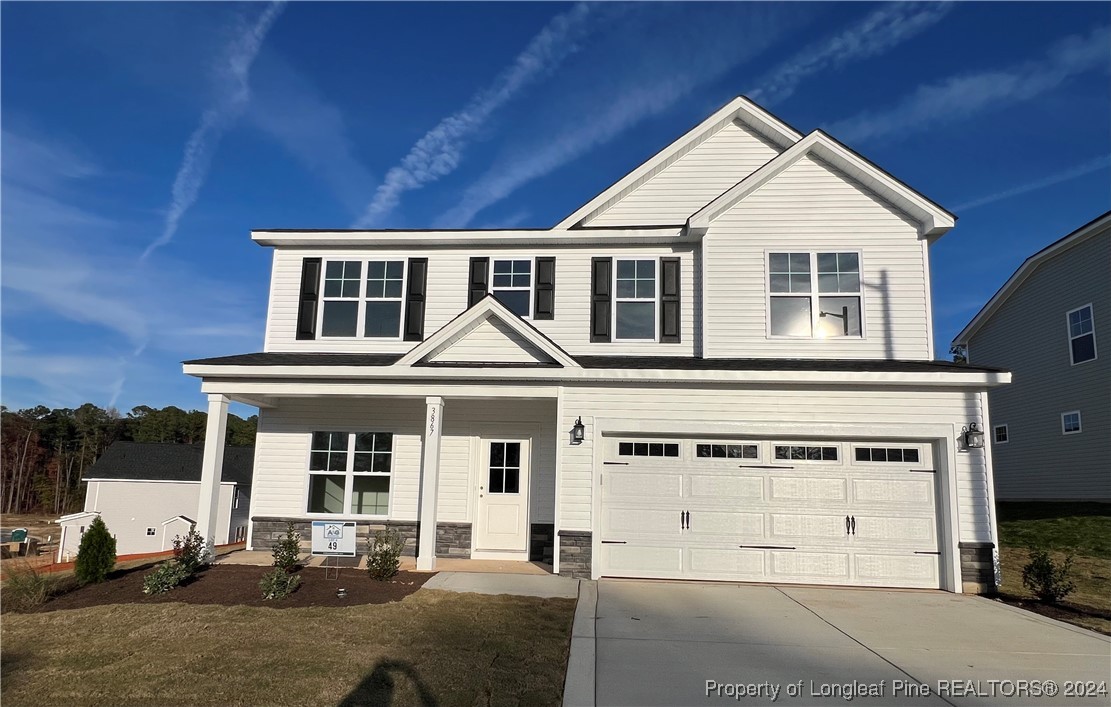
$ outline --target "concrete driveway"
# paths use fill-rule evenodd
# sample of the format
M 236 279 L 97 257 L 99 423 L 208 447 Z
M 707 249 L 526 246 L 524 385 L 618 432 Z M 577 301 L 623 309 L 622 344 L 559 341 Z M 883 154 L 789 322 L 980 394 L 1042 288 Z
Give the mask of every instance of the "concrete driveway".
M 588 622 L 590 591 L 580 595 L 581 612 L 576 618 L 565 704 L 629 705 L 746 704 L 807 705 L 1111 705 L 1106 689 L 1111 679 L 1111 639 L 978 597 L 939 592 L 605 580 L 598 582 L 595 621 Z M 1090 697 L 1065 694 L 1070 682 L 1091 681 L 1084 692 L 1103 692 Z

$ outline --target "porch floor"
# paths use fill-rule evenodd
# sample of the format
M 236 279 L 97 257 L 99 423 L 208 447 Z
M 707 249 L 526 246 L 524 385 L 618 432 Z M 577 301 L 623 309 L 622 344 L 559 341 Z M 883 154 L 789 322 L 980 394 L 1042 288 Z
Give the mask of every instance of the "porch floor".
M 433 572 L 492 573 L 500 574 L 551 575 L 553 566 L 541 563 L 503 560 L 480 560 L 465 558 L 444 558 L 436 558 L 436 568 Z M 271 551 L 261 551 L 239 550 L 220 556 L 215 560 L 214 564 L 232 564 L 262 566 L 272 565 L 273 557 Z M 366 555 L 360 555 L 355 558 L 342 558 L 341 566 L 348 567 L 354 566 L 360 569 L 366 569 Z M 416 571 L 416 560 L 412 557 L 401 557 L 401 570 Z M 308 559 L 307 565 L 313 567 L 323 566 L 326 557 L 315 556 Z M 353 559 L 358 562 L 354 565 L 350 564 Z

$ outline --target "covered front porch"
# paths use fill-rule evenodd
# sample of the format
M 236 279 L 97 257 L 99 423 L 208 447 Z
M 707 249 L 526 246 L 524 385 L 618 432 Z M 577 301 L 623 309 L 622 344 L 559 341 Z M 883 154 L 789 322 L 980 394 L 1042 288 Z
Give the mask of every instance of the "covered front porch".
M 238 402 L 259 408 L 247 549 L 267 553 L 291 521 L 307 542 L 313 520 L 355 522 L 358 554 L 364 556 L 369 538 L 388 527 L 405 540 L 405 554 L 419 571 L 431 571 L 459 561 L 515 563 L 534 571 L 559 572 L 555 538 L 557 458 L 570 433 L 559 429 L 559 388 L 545 385 L 463 385 L 456 383 L 413 383 L 314 381 L 310 385 L 294 380 L 205 379 L 202 388 L 208 395 L 208 419 L 197 529 L 211 544 L 213 540 L 229 403 Z

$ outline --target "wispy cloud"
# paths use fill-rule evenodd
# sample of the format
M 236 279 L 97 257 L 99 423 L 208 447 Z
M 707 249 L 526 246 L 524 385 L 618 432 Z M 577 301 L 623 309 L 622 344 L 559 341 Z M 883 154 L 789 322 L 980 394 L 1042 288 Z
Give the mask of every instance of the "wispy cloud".
M 885 5 L 843 31 L 804 49 L 798 54 L 765 75 L 747 95 L 764 105 L 771 105 L 790 97 L 803 80 L 828 69 L 837 69 L 853 61 L 865 59 L 882 54 L 934 25 L 949 13 L 953 3 L 945 2 L 897 2 Z
M 284 2 L 274 2 L 267 6 L 259 18 L 232 42 L 220 67 L 224 80 L 224 88 L 217 103 L 204 111 L 200 124 L 189 139 L 185 147 L 183 160 L 176 175 L 162 233 L 142 254 L 141 260 L 145 260 L 154 250 L 167 244 L 172 240 L 184 215 L 195 202 L 206 177 L 213 156 L 222 136 L 247 108 L 250 100 L 249 75 L 251 67 L 267 34 L 284 7 Z
M 1074 76 L 1095 70 L 1108 70 L 1111 66 L 1111 27 L 1097 27 L 1085 35 L 1072 35 L 1053 45 L 1042 59 L 1024 62 L 1005 68 L 957 75 L 940 82 L 921 86 L 893 107 L 879 111 L 868 111 L 830 125 L 827 129 L 840 139 L 854 144 L 964 120 L 987 110 L 1000 110 L 1014 104 L 1034 98 L 1055 88 Z
M 1040 179 L 968 201 L 954 207 L 955 212 L 968 211 L 975 208 L 1023 194 L 1036 191 L 1098 171 L 1104 170 L 1111 167 L 1111 155 L 1107 155 L 1084 162 L 1068 169 Z
M 580 3 L 551 20 L 528 44 L 509 67 L 502 71 L 492 83 L 474 95 L 463 108 L 445 118 L 416 142 L 398 165 L 390 169 L 363 214 L 353 225 L 357 228 L 368 228 L 376 225 L 399 204 L 402 194 L 443 178 L 457 168 L 470 138 L 488 121 L 493 113 L 511 100 L 532 83 L 553 71 L 572 53 L 579 49 L 578 41 L 595 26 L 597 12 L 588 4 Z

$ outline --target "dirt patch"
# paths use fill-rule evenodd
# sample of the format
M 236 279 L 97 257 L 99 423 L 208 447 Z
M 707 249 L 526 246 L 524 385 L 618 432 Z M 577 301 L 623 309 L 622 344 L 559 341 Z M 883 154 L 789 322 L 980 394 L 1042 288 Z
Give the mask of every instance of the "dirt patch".
M 303 581 L 292 595 L 283 599 L 263 600 L 259 586 L 262 576 L 273 568 L 267 567 L 236 565 L 214 565 L 201 572 L 185 584 L 162 594 L 147 596 L 142 593 L 143 576 L 151 571 L 150 567 L 114 572 L 105 583 L 88 585 L 51 599 L 37 611 L 47 612 L 117 604 L 158 604 L 174 602 L 193 604 L 211 604 L 227 606 L 254 606 L 278 608 L 333 607 L 379 604 L 398 601 L 419 589 L 432 575 L 428 573 L 401 572 L 390 581 L 382 582 L 373 580 L 363 571 L 348 569 L 340 571 L 338 580 L 326 578 L 326 569 L 306 567 L 298 571 Z M 346 596 L 341 598 L 336 595 L 339 588 L 346 588 Z
M 1057 620 L 1078 625 L 1111 636 L 1111 611 L 1102 610 L 1065 601 L 1053 605 L 1008 594 L 998 594 L 995 598 L 1005 603 Z

